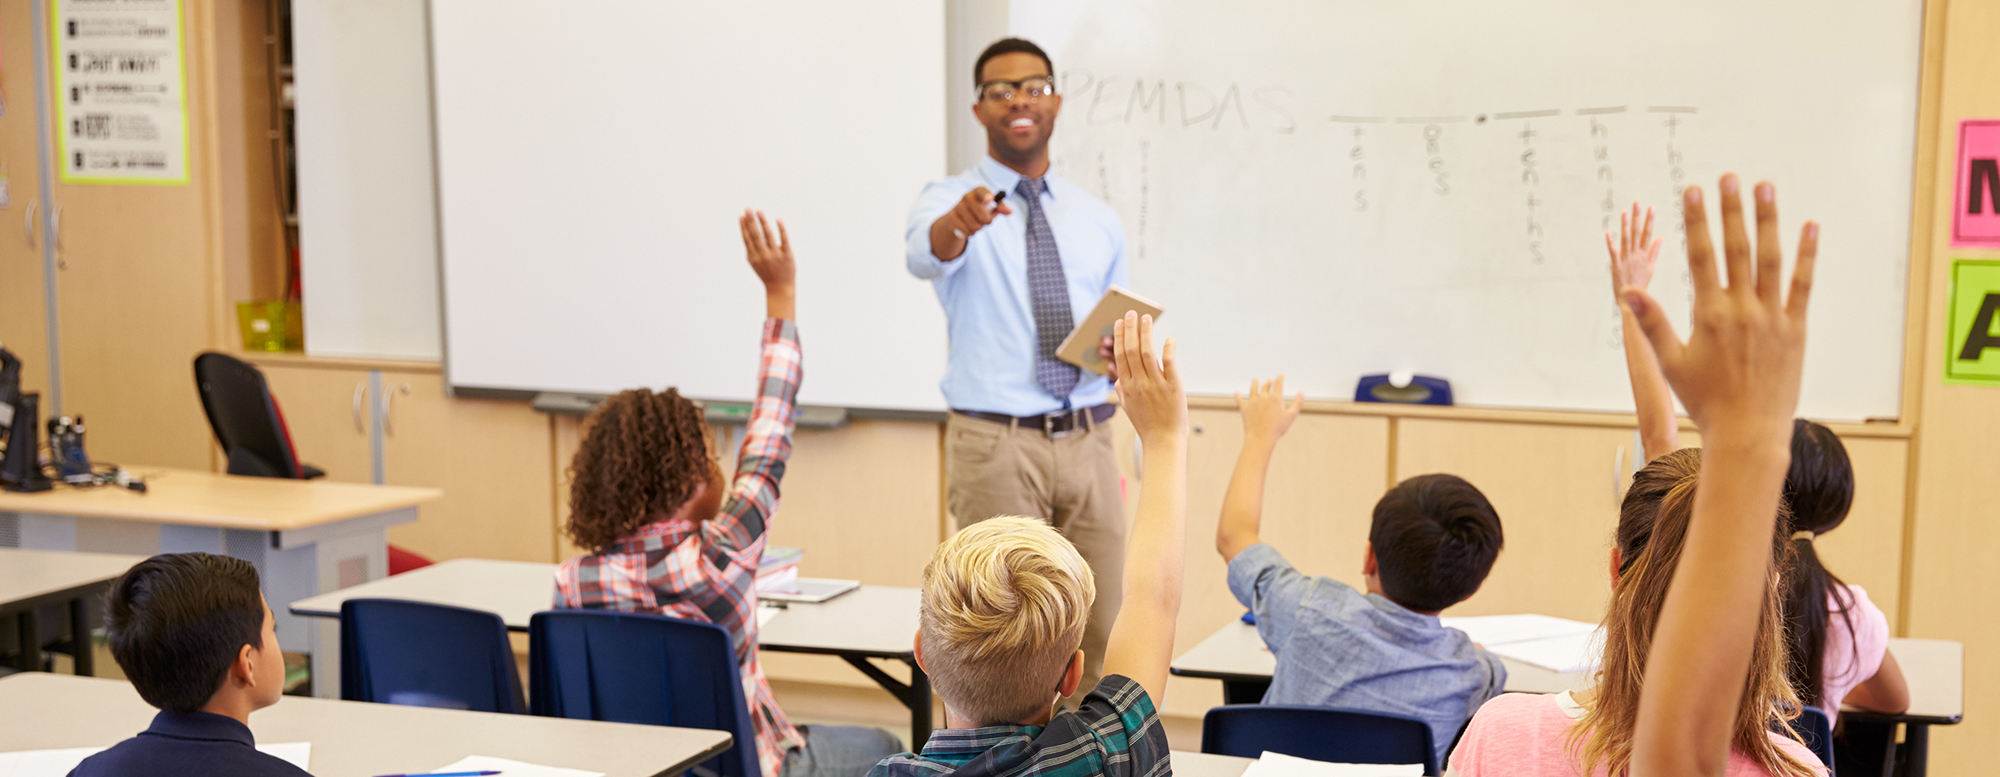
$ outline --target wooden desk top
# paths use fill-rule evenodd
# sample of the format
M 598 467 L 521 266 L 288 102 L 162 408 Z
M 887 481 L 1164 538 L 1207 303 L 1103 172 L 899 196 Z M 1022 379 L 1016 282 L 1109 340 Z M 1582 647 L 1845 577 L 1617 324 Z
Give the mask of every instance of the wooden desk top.
M 256 740 L 265 743 L 311 741 L 310 772 L 321 777 L 355 777 L 428 771 L 471 755 L 488 755 L 544 765 L 604 772 L 609 777 L 648 777 L 678 772 L 727 748 L 732 738 L 727 732 L 534 716 L 446 710 L 287 696 L 272 707 L 254 713 L 249 720 Z M 126 681 L 24 672 L 0 679 L 0 751 L 110 746 L 147 728 L 155 713 Z
M 511 630 L 525 631 L 533 614 L 552 608 L 555 564 L 481 559 L 454 559 L 416 570 L 292 602 L 288 608 L 297 615 L 337 618 L 342 603 L 351 598 L 394 598 L 477 609 L 498 614 Z M 867 585 L 820 604 L 792 603 L 760 629 L 760 644 L 764 649 L 785 652 L 832 653 L 901 658 L 910 654 L 918 622 L 918 589 Z
M 414 506 L 441 498 L 442 490 L 430 488 L 247 477 L 169 468 L 131 467 L 131 471 L 146 478 L 149 491 L 143 494 L 117 487 L 79 489 L 60 486 L 43 493 L 0 492 L 0 511 L 266 531 L 296 530 Z
M 32 603 L 118 578 L 145 557 L 132 555 L 11 549 L 0 547 L 0 610 L 17 603 Z
M 1174 774 L 1183 777 L 1239 777 L 1252 764 L 1256 762 L 1254 759 L 1177 750 L 1170 753 Z
M 1946 724 L 1959 722 L 1963 712 L 1963 644 L 1954 641 L 1893 638 L 1888 643 L 1909 683 L 1912 703 L 1908 711 L 1898 715 L 1881 715 L 1845 707 L 1841 715 L 1864 715 L 1893 720 Z M 1275 656 L 1266 648 L 1252 625 L 1233 621 L 1171 662 L 1172 674 L 1225 680 L 1268 681 L 1275 668 Z M 1594 682 L 1593 672 L 1558 673 L 1502 657 L 1509 673 L 1506 690 L 1512 692 L 1550 693 L 1586 688 Z

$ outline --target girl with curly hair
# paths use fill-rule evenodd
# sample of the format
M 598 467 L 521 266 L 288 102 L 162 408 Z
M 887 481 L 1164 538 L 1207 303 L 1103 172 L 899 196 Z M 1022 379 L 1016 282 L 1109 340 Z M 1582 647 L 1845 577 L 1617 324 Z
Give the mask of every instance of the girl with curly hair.
M 674 391 L 627 390 L 604 400 L 585 422 L 586 433 L 571 463 L 570 514 L 565 532 L 590 554 L 566 560 L 557 570 L 555 606 L 659 614 L 720 625 L 730 634 L 755 734 L 755 755 L 763 777 L 856 777 L 901 748 L 894 736 L 874 728 L 791 725 L 776 702 L 758 658 L 755 578 L 777 505 L 797 415 L 795 400 L 801 377 L 801 354 L 795 321 L 795 267 L 789 238 L 782 220 L 773 228 L 761 212 L 744 212 L 739 224 L 750 264 L 764 285 L 767 310 L 755 401 L 733 479 L 721 472 L 702 407 Z

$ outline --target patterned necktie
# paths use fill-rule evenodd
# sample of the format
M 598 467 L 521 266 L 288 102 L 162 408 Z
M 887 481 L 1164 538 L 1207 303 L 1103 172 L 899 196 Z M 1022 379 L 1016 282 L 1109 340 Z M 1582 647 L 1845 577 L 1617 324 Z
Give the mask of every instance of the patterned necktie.
M 1032 313 L 1036 324 L 1037 342 L 1035 370 L 1038 383 L 1055 397 L 1067 403 L 1070 394 L 1079 381 L 1079 368 L 1054 358 L 1055 351 L 1074 327 L 1073 311 L 1061 259 L 1039 197 L 1045 186 L 1043 179 L 1022 177 L 1016 189 L 1020 200 L 1027 207 L 1026 250 L 1026 266 Z

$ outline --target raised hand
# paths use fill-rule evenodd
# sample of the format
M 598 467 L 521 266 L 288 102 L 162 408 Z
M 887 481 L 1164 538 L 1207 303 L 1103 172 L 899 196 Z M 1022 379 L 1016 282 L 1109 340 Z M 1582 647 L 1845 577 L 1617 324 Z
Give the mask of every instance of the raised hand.
M 1691 333 L 1683 344 L 1658 304 L 1643 288 L 1627 284 L 1620 295 L 1637 317 L 1667 379 L 1711 446 L 1717 431 L 1774 444 L 1787 444 L 1799 393 L 1805 342 L 1806 314 L 1820 229 L 1814 221 L 1803 226 L 1789 295 L 1781 291 L 1783 254 L 1778 235 L 1774 186 L 1764 181 L 1755 187 L 1756 242 L 1753 246 L 1744 224 L 1737 177 L 1731 173 L 1720 180 L 1726 283 L 1717 274 L 1701 189 L 1690 185 L 1684 192 L 1690 269 L 1695 296 Z
M 1621 212 L 1619 236 L 1615 239 L 1608 231 L 1605 236 L 1609 255 L 1614 297 L 1620 297 L 1620 292 L 1627 286 L 1647 289 L 1656 267 L 1657 255 L 1663 241 L 1653 237 L 1654 211 L 1651 207 L 1644 209 L 1642 222 L 1640 205 L 1635 201 L 1629 212 Z
M 1245 444 L 1258 443 L 1273 445 L 1283 436 L 1301 412 L 1303 404 L 1303 391 L 1287 404 L 1284 394 L 1284 376 L 1280 375 L 1273 381 L 1252 381 L 1248 396 L 1238 393 L 1235 397 L 1245 429 Z
M 748 262 L 765 287 L 768 318 L 795 319 L 795 285 L 796 267 L 788 234 L 782 220 L 776 220 L 776 234 L 772 232 L 771 223 L 763 212 L 746 209 L 739 222 Z
M 969 239 L 1000 215 L 1013 214 L 1013 209 L 986 187 L 978 187 L 966 193 L 956 205 L 933 223 L 931 233 L 933 254 L 942 260 L 951 261 L 962 254 Z
M 1114 359 L 1121 379 L 1115 384 L 1122 407 L 1143 443 L 1150 444 L 1170 439 L 1184 439 L 1187 433 L 1187 403 L 1175 360 L 1175 342 L 1170 337 L 1156 359 L 1152 347 L 1152 317 L 1128 312 L 1124 319 L 1114 322 Z
M 1692 516 L 1650 649 L 1633 740 L 1632 776 L 1722 774 L 1729 757 L 1732 733 L 1752 657 L 1772 563 L 1772 541 L 1789 456 L 1792 419 L 1798 400 L 1805 341 L 1806 315 L 1817 247 L 1818 225 L 1804 225 L 1789 295 L 1781 291 L 1783 255 L 1778 239 L 1775 194 L 1769 182 L 1755 186 L 1756 240 L 1753 246 L 1743 221 L 1738 178 L 1725 174 L 1720 184 L 1727 285 L 1717 276 L 1701 190 L 1691 186 L 1683 192 L 1695 302 L 1689 341 L 1681 342 L 1656 302 L 1640 288 L 1628 286 L 1620 293 L 1638 318 L 1665 375 L 1702 431 L 1704 448 Z

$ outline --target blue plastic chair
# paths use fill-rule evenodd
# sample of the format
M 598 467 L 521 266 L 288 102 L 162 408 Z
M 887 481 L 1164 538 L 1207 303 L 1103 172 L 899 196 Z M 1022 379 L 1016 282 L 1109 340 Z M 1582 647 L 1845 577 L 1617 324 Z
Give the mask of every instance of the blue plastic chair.
M 702 766 L 723 777 L 758 777 L 762 774 L 739 670 L 727 631 L 717 625 L 658 615 L 559 609 L 535 614 L 530 620 L 530 684 L 533 715 L 719 730 L 735 737 L 730 748 Z
M 1203 721 L 1202 753 L 1258 758 L 1265 751 L 1320 761 L 1361 764 L 1423 764 L 1427 775 L 1440 774 L 1428 724 L 1415 718 L 1332 707 L 1246 704 L 1210 708 Z
M 1828 769 L 1833 768 L 1835 758 L 1830 719 L 1821 708 L 1803 705 L 1799 717 L 1791 721 L 1788 729 L 1782 722 L 1773 723 L 1773 729 L 1781 733 L 1790 736 L 1813 751 Z
M 526 707 L 505 624 L 498 615 L 477 610 L 402 600 L 351 599 L 342 604 L 340 622 L 342 699 L 520 714 Z

